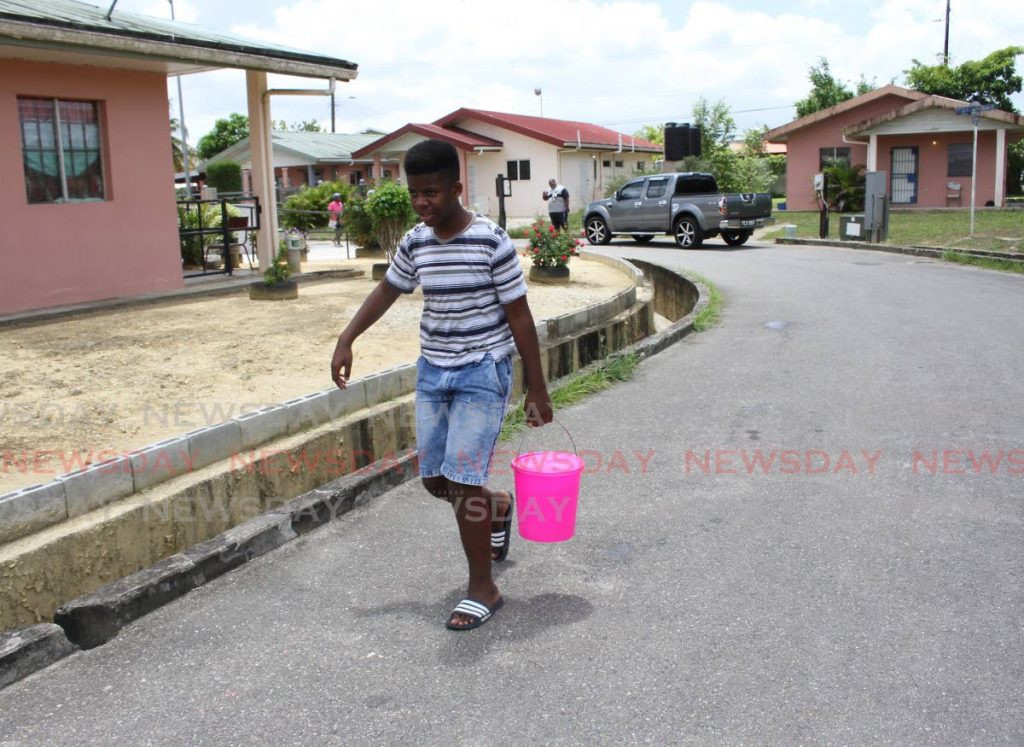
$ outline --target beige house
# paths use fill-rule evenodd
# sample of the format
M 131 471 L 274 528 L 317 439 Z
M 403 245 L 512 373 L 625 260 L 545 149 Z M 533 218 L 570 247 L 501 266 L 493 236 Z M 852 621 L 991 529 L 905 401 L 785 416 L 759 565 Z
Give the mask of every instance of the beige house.
M 663 154 L 660 145 L 589 123 L 462 108 L 430 124 L 410 123 L 352 153 L 355 159 L 373 158 L 374 163 L 401 162 L 409 148 L 425 139 L 436 138 L 451 142 L 459 152 L 467 206 L 493 218 L 498 217 L 499 207 L 496 191 L 496 177 L 503 174 L 511 183 L 511 196 L 504 201 L 508 219 L 524 219 L 546 214 L 546 204 L 542 195 L 552 177 L 569 190 L 571 210 L 575 211 L 590 201 L 602 197 L 606 183 L 618 176 L 653 171 L 653 158 Z

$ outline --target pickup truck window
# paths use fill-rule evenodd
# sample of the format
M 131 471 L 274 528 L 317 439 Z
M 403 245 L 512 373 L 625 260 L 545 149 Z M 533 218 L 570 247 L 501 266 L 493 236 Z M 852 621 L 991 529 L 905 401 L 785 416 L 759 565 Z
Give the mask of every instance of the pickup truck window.
M 649 179 L 647 186 L 646 195 L 647 198 L 658 198 L 663 196 L 666 192 L 668 181 L 668 177 L 658 177 Z
M 688 175 L 678 178 L 675 192 L 676 196 L 683 195 L 708 194 L 717 193 L 717 185 L 713 177 L 702 175 Z
M 631 199 L 639 199 L 642 193 L 642 191 L 644 180 L 640 180 L 630 182 L 621 189 L 619 197 L 620 200 Z

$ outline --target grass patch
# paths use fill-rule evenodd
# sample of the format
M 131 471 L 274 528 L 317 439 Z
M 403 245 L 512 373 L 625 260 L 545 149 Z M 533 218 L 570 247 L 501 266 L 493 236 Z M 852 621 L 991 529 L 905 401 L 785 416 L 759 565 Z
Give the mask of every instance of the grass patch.
M 953 251 L 944 251 L 941 260 L 958 264 L 975 266 L 987 269 L 1015 273 L 1020 274 L 1024 274 L 1024 262 L 1015 261 L 969 255 Z
M 617 383 L 630 380 L 640 360 L 634 352 L 621 355 L 613 355 L 592 370 L 586 370 L 550 392 L 553 406 L 556 410 L 576 403 L 588 396 L 608 388 Z M 527 426 L 521 398 L 518 406 L 511 410 L 506 416 L 500 435 L 500 440 L 509 440 L 522 432 Z
M 1024 253 L 1024 213 L 1018 209 L 979 209 L 975 211 L 975 236 L 969 238 L 969 210 L 930 210 L 898 211 L 890 213 L 890 229 L 887 244 L 897 246 L 929 246 L 968 250 L 981 250 Z M 785 224 L 795 224 L 797 237 L 808 239 L 819 238 L 819 213 L 812 211 L 785 211 L 775 215 L 777 223 L 773 230 L 765 234 L 765 238 L 783 237 Z M 828 239 L 840 239 L 840 215 L 831 214 Z
M 694 318 L 693 327 L 696 332 L 703 332 L 713 326 L 719 321 L 721 309 L 723 305 L 723 296 L 717 287 L 704 277 L 687 269 L 687 275 L 701 283 L 708 288 L 709 296 L 707 306 Z

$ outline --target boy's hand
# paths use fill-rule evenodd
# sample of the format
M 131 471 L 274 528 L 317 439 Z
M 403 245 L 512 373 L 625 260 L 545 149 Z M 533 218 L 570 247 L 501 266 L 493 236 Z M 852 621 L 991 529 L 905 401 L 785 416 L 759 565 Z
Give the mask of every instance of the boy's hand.
M 342 337 L 339 337 L 334 353 L 331 360 L 330 368 L 331 378 L 340 389 L 345 389 L 350 375 L 353 356 L 350 344 L 345 341 Z
M 529 427 L 538 427 L 550 423 L 553 419 L 553 409 L 551 401 L 546 388 L 541 388 L 541 391 L 528 390 L 525 398 L 524 411 Z

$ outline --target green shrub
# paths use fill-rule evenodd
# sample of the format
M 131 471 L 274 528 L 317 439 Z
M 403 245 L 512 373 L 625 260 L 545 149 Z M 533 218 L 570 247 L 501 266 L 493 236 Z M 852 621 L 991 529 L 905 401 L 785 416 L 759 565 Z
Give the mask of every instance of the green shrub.
M 383 181 L 366 199 L 366 212 L 370 216 L 372 228 L 378 243 L 384 250 L 389 262 L 406 230 L 415 224 L 417 217 L 412 205 L 408 188 L 391 181 Z
M 242 191 L 242 182 L 241 167 L 239 163 L 229 160 L 225 160 L 208 164 L 206 170 L 206 185 L 217 189 L 218 193 L 237 193 Z
M 325 182 L 319 185 L 303 187 L 300 192 L 289 197 L 279 209 L 281 227 L 308 230 L 318 228 L 326 228 L 329 220 L 327 206 L 334 193 L 340 193 L 345 207 L 345 217 L 347 218 L 350 202 L 351 187 L 337 182 Z
M 263 273 L 264 281 L 265 285 L 272 285 L 288 279 L 291 275 L 291 270 L 287 262 L 287 242 L 281 241 L 279 245 L 279 251 L 277 256 L 273 260 L 271 264 Z
M 355 195 L 350 201 L 346 203 L 343 215 L 343 224 L 348 237 L 359 246 L 365 248 L 378 247 L 377 238 L 373 231 L 372 220 L 366 206 L 366 199 Z

